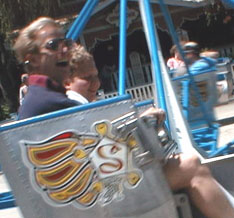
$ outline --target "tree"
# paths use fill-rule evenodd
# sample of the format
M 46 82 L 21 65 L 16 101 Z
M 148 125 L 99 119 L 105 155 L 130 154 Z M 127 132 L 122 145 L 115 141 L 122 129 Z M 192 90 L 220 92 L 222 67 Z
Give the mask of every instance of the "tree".
M 204 9 L 204 13 L 206 17 L 207 23 L 207 25 L 208 27 L 211 23 L 216 21 L 220 15 L 223 16 L 224 22 L 228 22 L 229 17 L 233 14 L 233 10 L 229 8 L 227 8 L 225 4 L 224 4 L 222 0 L 214 0 L 216 1 L 210 0 L 210 3 L 205 6 Z
M 15 36 L 13 33 L 13 31 L 24 26 L 32 20 L 39 16 L 52 16 L 56 14 L 59 7 L 57 0 L 0 0 L 0 60 L 0 120 L 6 118 L 6 108 L 9 107 L 9 112 L 16 112 L 18 105 L 18 91 L 20 83 L 20 75 L 23 71 L 22 67 L 18 64 L 16 60 L 13 52 L 11 49 L 12 41 Z M 3 110 L 3 104 L 5 109 Z

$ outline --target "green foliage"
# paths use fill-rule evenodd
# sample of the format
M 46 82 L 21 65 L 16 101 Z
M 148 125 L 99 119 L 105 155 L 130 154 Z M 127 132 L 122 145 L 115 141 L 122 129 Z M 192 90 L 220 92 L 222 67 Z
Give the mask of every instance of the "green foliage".
M 7 0 L 0 0 L 0 32 L 2 33 L 6 33 L 6 34 L 14 30 L 15 29 L 20 27 L 20 28 L 34 19 L 39 16 L 46 16 L 53 15 L 58 8 L 59 6 L 57 2 L 57 0 Z
M 0 105 L 0 120 L 6 119 L 9 115 L 10 104 L 12 106 L 11 110 L 15 110 L 16 106 L 18 102 L 16 97 L 18 93 L 17 92 L 17 80 L 15 75 L 19 75 L 19 70 L 17 73 L 17 67 L 13 68 L 18 63 L 12 63 L 14 53 L 10 50 L 11 44 L 17 34 L 12 34 L 13 30 L 19 29 L 23 27 L 34 19 L 40 16 L 53 16 L 59 7 L 57 0 L 0 0 L 0 54 L 1 52 L 0 65 L 1 76 L 0 78 L 1 88 L 0 92 L 4 95 L 4 101 L 9 100 L 11 104 L 5 103 Z M 0 99 L 2 103 L 3 99 Z
M 10 106 L 8 102 L 3 102 L 0 106 L 0 120 L 4 120 L 10 118 Z
M 211 23 L 217 21 L 218 15 L 222 14 L 224 17 L 228 15 L 228 10 L 226 10 L 226 9 L 222 3 L 222 1 L 218 0 L 209 0 L 209 4 L 207 4 L 204 8 L 204 13 L 206 17 L 207 22 L 207 26 L 211 25 Z

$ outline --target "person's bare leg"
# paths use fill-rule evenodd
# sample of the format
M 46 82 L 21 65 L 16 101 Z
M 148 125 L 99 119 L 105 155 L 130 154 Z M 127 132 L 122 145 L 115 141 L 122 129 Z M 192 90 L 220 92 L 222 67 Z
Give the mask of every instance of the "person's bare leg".
M 179 155 L 174 158 L 170 159 L 164 168 L 165 174 L 168 180 L 170 186 L 173 190 L 177 190 L 185 188 L 188 192 L 190 197 L 193 202 L 203 214 L 209 218 L 234 218 L 234 209 L 219 186 L 216 181 L 212 176 L 209 169 L 205 166 L 201 164 L 197 157 L 187 157 L 184 155 Z

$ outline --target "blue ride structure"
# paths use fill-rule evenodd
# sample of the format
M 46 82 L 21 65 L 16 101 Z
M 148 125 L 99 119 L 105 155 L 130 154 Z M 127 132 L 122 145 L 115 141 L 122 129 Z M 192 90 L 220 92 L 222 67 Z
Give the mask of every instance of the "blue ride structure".
M 99 218 L 116 218 L 121 217 L 128 218 L 145 218 L 158 217 L 189 218 L 193 217 L 186 195 L 171 193 L 162 171 L 162 164 L 171 155 L 177 152 L 182 152 L 186 154 L 196 153 L 203 163 L 209 165 L 214 175 L 224 188 L 231 201 L 233 200 L 234 186 L 232 180 L 234 176 L 232 147 L 233 141 L 220 148 L 217 147 L 218 127 L 200 93 L 198 81 L 195 76 L 207 75 L 207 72 L 198 72 L 194 75 L 186 64 L 188 74 L 172 81 L 163 59 L 152 9 L 152 4 L 159 4 L 172 37 L 182 56 L 184 55 L 174 28 L 173 23 L 164 1 L 134 0 L 139 3 L 140 13 L 151 59 L 152 71 L 157 98 L 134 104 L 131 100 L 131 96 L 126 94 L 125 78 L 126 74 L 127 22 L 127 0 L 119 0 L 120 5 L 119 28 L 119 68 L 118 97 L 103 100 L 51 113 L 4 125 L 0 127 L 0 161 L 16 200 L 11 193 L 0 193 L 0 209 L 7 208 L 18 205 L 25 218 L 38 218 L 42 217 L 59 218 L 67 217 L 72 218 L 89 218 L 95 216 Z M 96 0 L 87 0 L 83 8 L 71 26 L 66 37 L 77 40 L 100 2 Z M 146 120 L 138 118 L 138 113 L 143 106 L 154 105 L 165 110 L 167 118 L 162 126 L 163 132 L 155 130 L 155 120 Z M 189 89 L 193 90 L 201 116 L 198 121 L 190 120 Z M 174 85 L 176 81 L 181 87 L 181 106 L 176 95 Z M 108 156 L 100 151 L 108 146 L 112 146 Z M 234 7 L 234 1 L 223 0 L 224 4 Z M 107 170 L 102 170 L 105 165 L 112 166 Z M 202 218 L 202 215 L 195 215 L 196 218 Z M 114 162 L 104 162 L 110 159 Z M 180 196 L 177 202 L 175 196 Z M 229 181 L 225 178 L 228 173 Z M 113 170 L 115 166 L 120 167 Z M 116 1 L 111 0 L 110 4 Z
M 232 0 L 222 0 L 222 3 L 226 6 L 230 8 L 234 8 L 234 1 Z

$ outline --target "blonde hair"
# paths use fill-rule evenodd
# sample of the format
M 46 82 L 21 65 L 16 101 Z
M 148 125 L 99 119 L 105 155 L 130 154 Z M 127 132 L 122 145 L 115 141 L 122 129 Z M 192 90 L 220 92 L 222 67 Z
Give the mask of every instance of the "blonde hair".
M 81 45 L 75 45 L 71 52 L 71 56 L 70 63 L 69 62 L 71 69 L 71 73 L 80 72 L 80 68 L 82 71 L 82 67 L 88 62 L 93 60 L 93 56 Z
M 26 55 L 32 53 L 37 53 L 39 48 L 39 46 L 35 40 L 36 34 L 36 33 L 44 27 L 48 25 L 53 25 L 59 27 L 61 26 L 57 23 L 56 23 L 54 19 L 47 17 L 40 17 L 33 21 L 27 26 L 20 31 L 18 38 L 17 38 L 13 47 L 14 50 L 17 58 L 20 63 L 25 62 Z

